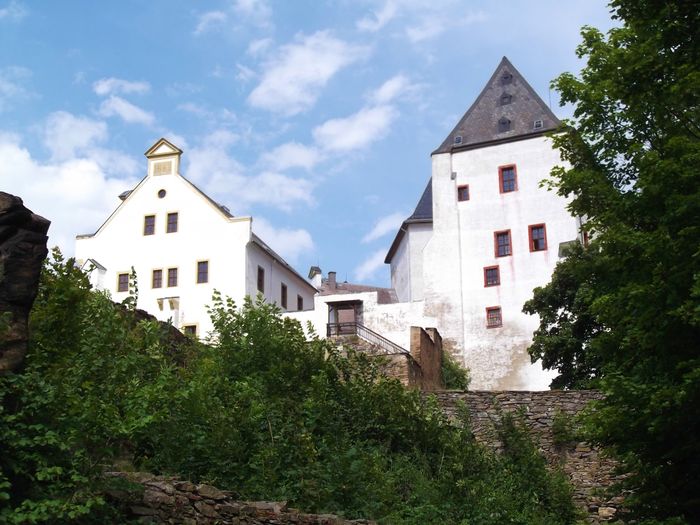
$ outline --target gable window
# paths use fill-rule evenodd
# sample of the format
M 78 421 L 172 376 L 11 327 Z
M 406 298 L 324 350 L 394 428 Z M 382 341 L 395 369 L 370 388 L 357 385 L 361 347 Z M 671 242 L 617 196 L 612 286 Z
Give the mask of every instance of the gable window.
M 495 307 L 486 307 L 486 324 L 487 328 L 494 328 L 502 326 L 502 315 L 501 306 Z
M 153 235 L 155 232 L 155 215 L 148 215 L 144 217 L 144 222 L 143 235 Z
M 199 261 L 197 264 L 197 284 L 204 283 L 208 283 L 208 261 Z
M 499 185 L 500 193 L 505 193 L 512 192 L 517 190 L 517 173 L 515 165 L 508 165 L 499 167 Z
M 454 144 L 457 145 L 461 144 L 463 139 L 464 138 L 460 135 L 458 135 L 454 137 Z
M 129 287 L 129 274 L 127 273 L 119 273 L 118 276 L 117 291 L 120 292 L 127 292 Z
M 501 77 L 501 84 L 504 85 L 510 84 L 512 82 L 513 76 L 510 72 L 506 71 L 504 71 Z
M 258 292 L 265 294 L 264 293 L 265 269 L 258 265 L 257 270 L 257 288 Z
M 543 251 L 547 249 L 546 230 L 545 224 L 538 224 L 529 226 L 529 244 L 531 252 L 538 251 Z
M 502 117 L 498 122 L 498 132 L 500 133 L 509 131 L 511 126 L 511 122 L 508 118 Z
M 178 231 L 178 212 L 167 213 L 167 226 L 166 233 L 173 233 Z
M 503 93 L 500 98 L 500 101 L 501 105 L 507 105 L 511 103 L 512 101 L 512 95 L 511 95 L 507 93 Z
M 457 187 L 457 200 L 460 201 L 468 201 L 470 197 L 469 192 L 469 186 L 467 185 L 462 185 Z
M 297 295 L 297 309 L 298 311 L 302 311 L 304 308 L 304 304 L 303 297 L 299 295 Z
M 539 119 L 534 121 L 533 126 L 534 129 L 539 129 L 543 128 L 543 120 Z
M 286 284 L 282 283 L 281 284 L 281 306 L 286 309 L 287 309 L 287 288 Z
M 500 273 L 499 266 L 484 267 L 484 287 L 495 286 L 500 285 Z
M 161 269 L 157 269 L 152 271 L 152 288 L 162 288 L 163 280 L 163 273 Z
M 178 284 L 178 269 L 176 268 L 169 268 L 168 271 L 168 281 L 167 286 L 170 287 L 176 287 Z
M 501 257 L 513 255 L 512 254 L 511 233 L 509 229 L 504 231 L 499 231 L 494 233 L 495 253 L 495 257 Z

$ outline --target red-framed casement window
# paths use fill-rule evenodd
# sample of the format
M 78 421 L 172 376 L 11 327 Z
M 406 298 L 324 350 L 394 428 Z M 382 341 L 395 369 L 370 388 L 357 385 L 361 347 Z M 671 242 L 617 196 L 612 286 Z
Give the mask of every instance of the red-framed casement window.
M 500 306 L 496 306 L 492 307 L 486 307 L 486 328 L 496 328 L 502 326 L 502 311 Z
M 546 228 L 545 224 L 537 224 L 528 226 L 529 243 L 530 251 L 532 252 L 539 251 L 543 251 L 547 250 L 547 243 Z
M 500 193 L 505 193 L 517 191 L 518 187 L 517 182 L 517 172 L 516 165 L 512 164 L 513 165 L 506 165 L 498 167 L 499 173 L 499 189 Z
M 470 200 L 469 185 L 461 185 L 457 187 L 457 200 L 461 202 L 462 201 L 466 201 Z
M 500 270 L 498 265 L 494 266 L 484 267 L 484 286 L 487 287 L 500 285 Z
M 495 231 L 494 234 L 494 253 L 495 257 L 503 257 L 512 255 L 512 247 L 511 230 Z

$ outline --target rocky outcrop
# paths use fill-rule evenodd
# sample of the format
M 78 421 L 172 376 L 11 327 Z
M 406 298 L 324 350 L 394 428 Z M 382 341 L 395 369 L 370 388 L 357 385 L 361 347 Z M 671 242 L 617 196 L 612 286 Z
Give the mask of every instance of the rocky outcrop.
M 326 514 L 305 514 L 297 510 L 287 507 L 286 502 L 251 502 L 235 500 L 230 493 L 205 484 L 197 484 L 168 477 L 139 473 L 119 473 L 107 473 L 107 477 L 119 477 L 132 482 L 138 490 L 113 490 L 108 493 L 112 500 L 126 508 L 127 513 L 143 522 L 191 525 L 209 524 L 262 525 L 351 525 L 373 525 L 374 522 L 366 520 L 346 520 L 334 515 Z
M 46 245 L 50 222 L 27 209 L 20 198 L 0 191 L 0 316 L 0 374 L 15 370 L 21 365 L 27 350 L 27 329 L 29 313 L 37 293 L 40 274 L 43 262 L 48 252 Z

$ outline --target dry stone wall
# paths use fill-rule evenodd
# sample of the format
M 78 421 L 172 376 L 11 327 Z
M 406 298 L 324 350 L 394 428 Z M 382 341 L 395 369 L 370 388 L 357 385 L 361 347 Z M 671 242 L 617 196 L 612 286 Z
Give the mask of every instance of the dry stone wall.
M 115 472 L 106 474 L 110 477 L 119 477 L 134 483 L 134 490 L 112 490 L 107 495 L 120 505 L 125 506 L 128 512 L 142 523 L 197 525 L 292 525 L 374 525 L 374 522 L 366 520 L 346 520 L 334 515 L 326 514 L 304 514 L 297 510 L 287 507 L 286 502 L 249 502 L 235 500 L 230 493 L 205 484 L 196 485 L 188 481 L 142 473 L 128 473 Z
M 458 402 L 464 403 L 469 411 L 472 429 L 477 440 L 495 448 L 500 447 L 493 424 L 506 412 L 517 413 L 521 415 L 540 451 L 553 467 L 561 468 L 569 478 L 574 488 L 574 500 L 587 515 L 586 522 L 596 524 L 614 520 L 622 500 L 620 495 L 605 494 L 619 478 L 615 473 L 616 462 L 585 442 L 560 442 L 552 428 L 556 418 L 570 419 L 580 412 L 592 401 L 603 398 L 599 391 L 443 391 L 434 393 L 448 417 L 455 418 Z

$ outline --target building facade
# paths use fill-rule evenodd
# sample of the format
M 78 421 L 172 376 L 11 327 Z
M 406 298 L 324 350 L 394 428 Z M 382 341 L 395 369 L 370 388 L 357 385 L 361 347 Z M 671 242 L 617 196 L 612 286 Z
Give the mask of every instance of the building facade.
M 402 223 L 384 261 L 390 265 L 393 301 L 381 300 L 381 291 L 362 290 L 350 295 L 351 285 L 343 293 L 328 291 L 316 297 L 315 311 L 290 315 L 313 323 L 319 333 L 337 321 L 337 309 L 352 304 L 357 321 L 406 348 L 410 326 L 436 327 L 443 339 L 443 346 L 471 370 L 472 388 L 509 390 L 546 389 L 554 374 L 544 372 L 539 364 L 531 364 L 527 350 L 539 320 L 522 312 L 523 305 L 532 295 L 533 288 L 546 284 L 567 244 L 579 240 L 580 222 L 568 213 L 566 200 L 540 186 L 554 166 L 564 164 L 547 135 L 558 128 L 560 121 L 504 56 L 479 96 L 439 147 L 432 154 L 432 175 L 412 215 Z
M 204 337 L 212 328 L 207 311 L 214 289 L 242 304 L 246 295 L 254 297 L 260 292 L 267 301 L 278 304 L 285 312 L 312 308 L 316 289 L 300 275 L 252 231 L 252 217 L 234 217 L 227 208 L 215 202 L 179 173 L 182 151 L 166 140 L 161 138 L 147 152 L 147 174 L 135 188 L 120 195 L 121 203 L 94 234 L 78 236 L 76 242 L 76 259 L 89 273 L 93 286 L 110 292 L 115 301 L 123 301 L 129 294 L 131 268 L 135 271 L 138 284 L 138 299 L 137 306 L 185 331 Z

